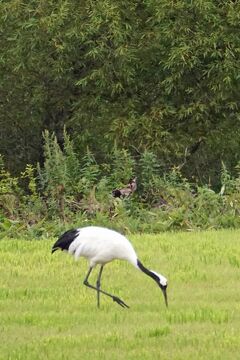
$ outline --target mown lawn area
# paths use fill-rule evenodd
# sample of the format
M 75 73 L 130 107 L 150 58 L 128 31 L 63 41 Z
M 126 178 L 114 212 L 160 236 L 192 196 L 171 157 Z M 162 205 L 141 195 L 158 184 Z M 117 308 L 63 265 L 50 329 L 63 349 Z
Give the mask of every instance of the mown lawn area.
M 147 267 L 163 274 L 169 279 L 168 295 L 169 299 L 169 309 L 165 307 L 161 291 L 152 280 L 129 264 L 122 261 L 116 261 L 106 266 L 102 277 L 102 288 L 120 297 L 129 305 L 130 309 L 123 309 L 109 298 L 101 296 L 101 309 L 96 308 L 96 293 L 82 284 L 88 268 L 86 260 L 77 261 L 60 251 L 51 256 L 51 246 L 56 239 L 27 241 L 6 239 L 0 241 L 0 359 L 6 360 L 65 359 L 110 359 L 138 360 L 145 359 L 178 360 L 195 359 L 221 359 L 226 360 L 239 358 L 240 350 L 240 231 L 210 231 L 195 233 L 164 233 L 157 235 L 135 235 L 129 236 L 141 260 Z M 95 284 L 97 270 L 90 279 Z

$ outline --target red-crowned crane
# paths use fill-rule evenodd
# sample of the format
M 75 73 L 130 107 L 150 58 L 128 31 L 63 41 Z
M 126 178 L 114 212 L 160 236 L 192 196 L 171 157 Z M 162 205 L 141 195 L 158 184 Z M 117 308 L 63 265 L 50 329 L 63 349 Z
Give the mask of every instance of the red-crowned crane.
M 139 260 L 132 245 L 126 237 L 116 231 L 101 227 L 95 226 L 90 226 L 86 227 L 73 229 L 66 232 L 56 241 L 52 248 L 52 253 L 59 249 L 66 251 L 77 259 L 83 257 L 89 260 L 89 269 L 83 283 L 88 287 L 97 291 L 97 305 L 100 306 L 100 293 L 104 294 L 111 298 L 122 307 L 129 307 L 126 303 L 119 298 L 101 289 L 101 283 L 100 283 L 104 265 L 116 259 L 126 260 L 135 267 L 143 272 L 154 280 L 160 288 L 164 296 L 166 306 L 168 306 L 167 295 L 167 279 L 162 275 L 152 270 L 147 269 Z M 100 265 L 100 269 L 97 280 L 96 287 L 88 283 L 88 279 L 94 267 L 99 264 Z

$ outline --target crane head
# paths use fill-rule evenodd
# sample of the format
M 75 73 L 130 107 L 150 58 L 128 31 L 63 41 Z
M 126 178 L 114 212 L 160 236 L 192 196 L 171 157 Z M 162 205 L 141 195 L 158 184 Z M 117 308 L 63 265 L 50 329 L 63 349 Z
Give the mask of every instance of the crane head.
M 167 289 L 168 283 L 167 279 L 162 275 L 152 270 L 151 271 L 155 276 L 155 280 L 159 286 L 162 291 L 164 298 L 166 306 L 168 307 Z

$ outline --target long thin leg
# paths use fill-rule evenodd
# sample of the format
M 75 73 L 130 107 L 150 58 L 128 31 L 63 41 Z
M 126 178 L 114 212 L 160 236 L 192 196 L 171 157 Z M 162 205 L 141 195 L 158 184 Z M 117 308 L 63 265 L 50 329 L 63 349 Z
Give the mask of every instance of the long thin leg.
M 100 293 L 102 293 L 112 298 L 113 300 L 113 301 L 117 302 L 120 306 L 129 308 L 130 307 L 119 298 L 109 293 L 104 291 L 105 290 L 100 289 L 100 285 L 99 288 L 98 288 L 90 284 L 89 285 L 88 279 L 90 275 L 93 268 L 91 267 L 90 267 L 86 276 L 83 283 L 88 287 L 95 290 Z M 102 271 L 100 268 L 100 272 L 99 274 L 101 279 L 101 275 Z
M 103 264 L 100 268 L 100 269 L 96 285 L 97 289 L 97 305 L 99 309 L 100 306 L 100 285 L 103 268 Z

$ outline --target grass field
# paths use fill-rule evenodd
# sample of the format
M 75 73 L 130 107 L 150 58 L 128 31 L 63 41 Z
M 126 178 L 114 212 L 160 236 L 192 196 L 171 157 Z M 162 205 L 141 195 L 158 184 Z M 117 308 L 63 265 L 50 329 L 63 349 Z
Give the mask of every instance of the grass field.
M 53 241 L 45 240 L 38 241 L 4 240 L 0 241 L 0 266 L 1 270 L 0 309 L 0 360 L 65 359 L 122 359 L 126 360 L 157 359 L 165 360 L 208 359 L 240 359 L 240 231 L 220 231 L 218 232 L 161 234 L 157 235 L 138 235 L 130 236 L 139 257 L 145 265 L 167 276 L 169 280 L 169 309 L 165 307 L 161 291 L 152 280 L 126 262 L 117 261 L 107 265 L 103 274 L 102 287 L 120 297 L 129 305 L 131 309 L 124 309 L 105 296 L 101 298 L 101 309 L 96 308 L 96 293 L 82 285 L 88 266 L 86 260 L 82 259 L 77 263 L 69 256 L 61 252 L 51 255 L 50 251 Z M 95 283 L 96 277 L 92 276 L 91 280 Z

